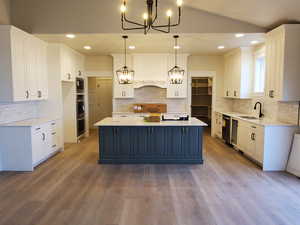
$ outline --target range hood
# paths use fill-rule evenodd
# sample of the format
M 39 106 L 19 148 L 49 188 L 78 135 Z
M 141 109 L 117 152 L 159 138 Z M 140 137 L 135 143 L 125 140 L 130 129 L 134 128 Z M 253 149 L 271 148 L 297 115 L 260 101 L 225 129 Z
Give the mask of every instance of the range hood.
M 134 83 L 134 87 L 135 89 L 139 88 L 152 86 L 160 88 L 167 88 L 167 83 L 166 81 L 162 81 L 148 80 L 135 80 Z

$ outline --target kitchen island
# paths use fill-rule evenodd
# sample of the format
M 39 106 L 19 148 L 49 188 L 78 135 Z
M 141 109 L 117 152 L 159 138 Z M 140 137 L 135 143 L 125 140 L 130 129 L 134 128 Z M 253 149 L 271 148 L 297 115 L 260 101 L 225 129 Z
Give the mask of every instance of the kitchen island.
M 117 164 L 122 163 L 126 164 L 143 163 L 159 164 L 157 163 L 174 164 L 202 164 L 203 162 L 202 150 L 203 130 L 207 124 L 195 118 L 191 118 L 187 121 L 172 121 L 150 122 L 144 122 L 143 118 L 114 118 L 108 117 L 96 123 L 95 126 L 99 127 L 99 163 L 106 163 Z

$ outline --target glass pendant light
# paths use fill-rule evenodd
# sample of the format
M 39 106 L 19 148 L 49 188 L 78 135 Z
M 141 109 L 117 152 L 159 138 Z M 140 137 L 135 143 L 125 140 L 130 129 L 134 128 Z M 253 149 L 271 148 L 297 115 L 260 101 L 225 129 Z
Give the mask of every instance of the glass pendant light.
M 170 84 L 181 84 L 183 83 L 184 73 L 185 71 L 177 65 L 177 51 L 179 47 L 177 44 L 177 40 L 179 37 L 178 35 L 174 35 L 175 43 L 174 50 L 175 48 L 175 65 L 172 69 L 168 71 L 168 75 Z
M 117 76 L 118 78 L 119 84 L 132 84 L 134 79 L 134 71 L 128 68 L 126 62 L 127 62 L 126 59 L 127 52 L 126 49 L 126 38 L 127 40 L 128 36 L 122 36 L 122 37 L 124 40 L 124 62 L 125 62 L 123 67 L 116 71 Z

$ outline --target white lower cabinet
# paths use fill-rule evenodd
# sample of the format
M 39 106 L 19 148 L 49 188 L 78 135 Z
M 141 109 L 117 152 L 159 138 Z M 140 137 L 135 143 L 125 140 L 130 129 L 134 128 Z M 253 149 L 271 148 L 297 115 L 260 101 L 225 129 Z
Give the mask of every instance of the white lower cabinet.
M 255 160 L 261 163 L 263 162 L 264 141 L 264 128 L 260 126 L 254 125 L 243 121 L 239 121 L 238 128 L 238 148 L 244 152 L 246 154 Z
M 51 156 L 57 151 L 63 147 L 59 145 L 60 139 L 59 129 L 57 127 L 57 121 L 49 121 L 40 125 L 30 126 L 0 126 L 0 133 L 1 135 L 0 140 L 1 158 L 0 156 L 2 166 L 1 170 L 12 171 L 33 171 L 34 167 L 38 165 L 47 159 Z M 16 142 L 15 137 L 19 138 Z
M 218 138 L 222 138 L 222 128 L 223 122 L 222 113 L 216 112 L 215 113 L 215 125 L 214 123 L 215 134 Z
M 292 143 L 293 134 L 296 132 L 297 128 L 296 126 L 281 125 L 272 125 L 262 126 L 252 123 L 241 120 L 238 120 L 238 142 L 237 146 L 239 150 L 240 150 L 249 157 L 260 163 L 264 171 L 284 171 L 288 160 L 290 148 Z

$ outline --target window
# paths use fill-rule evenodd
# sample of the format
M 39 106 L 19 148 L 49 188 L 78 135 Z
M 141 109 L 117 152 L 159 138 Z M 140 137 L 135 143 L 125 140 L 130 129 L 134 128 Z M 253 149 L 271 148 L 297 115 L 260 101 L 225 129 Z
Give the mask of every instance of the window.
M 265 70 L 266 64 L 265 49 L 263 48 L 255 53 L 254 60 L 255 60 L 254 77 L 254 81 L 253 90 L 254 94 L 258 95 L 264 93 L 265 81 Z

